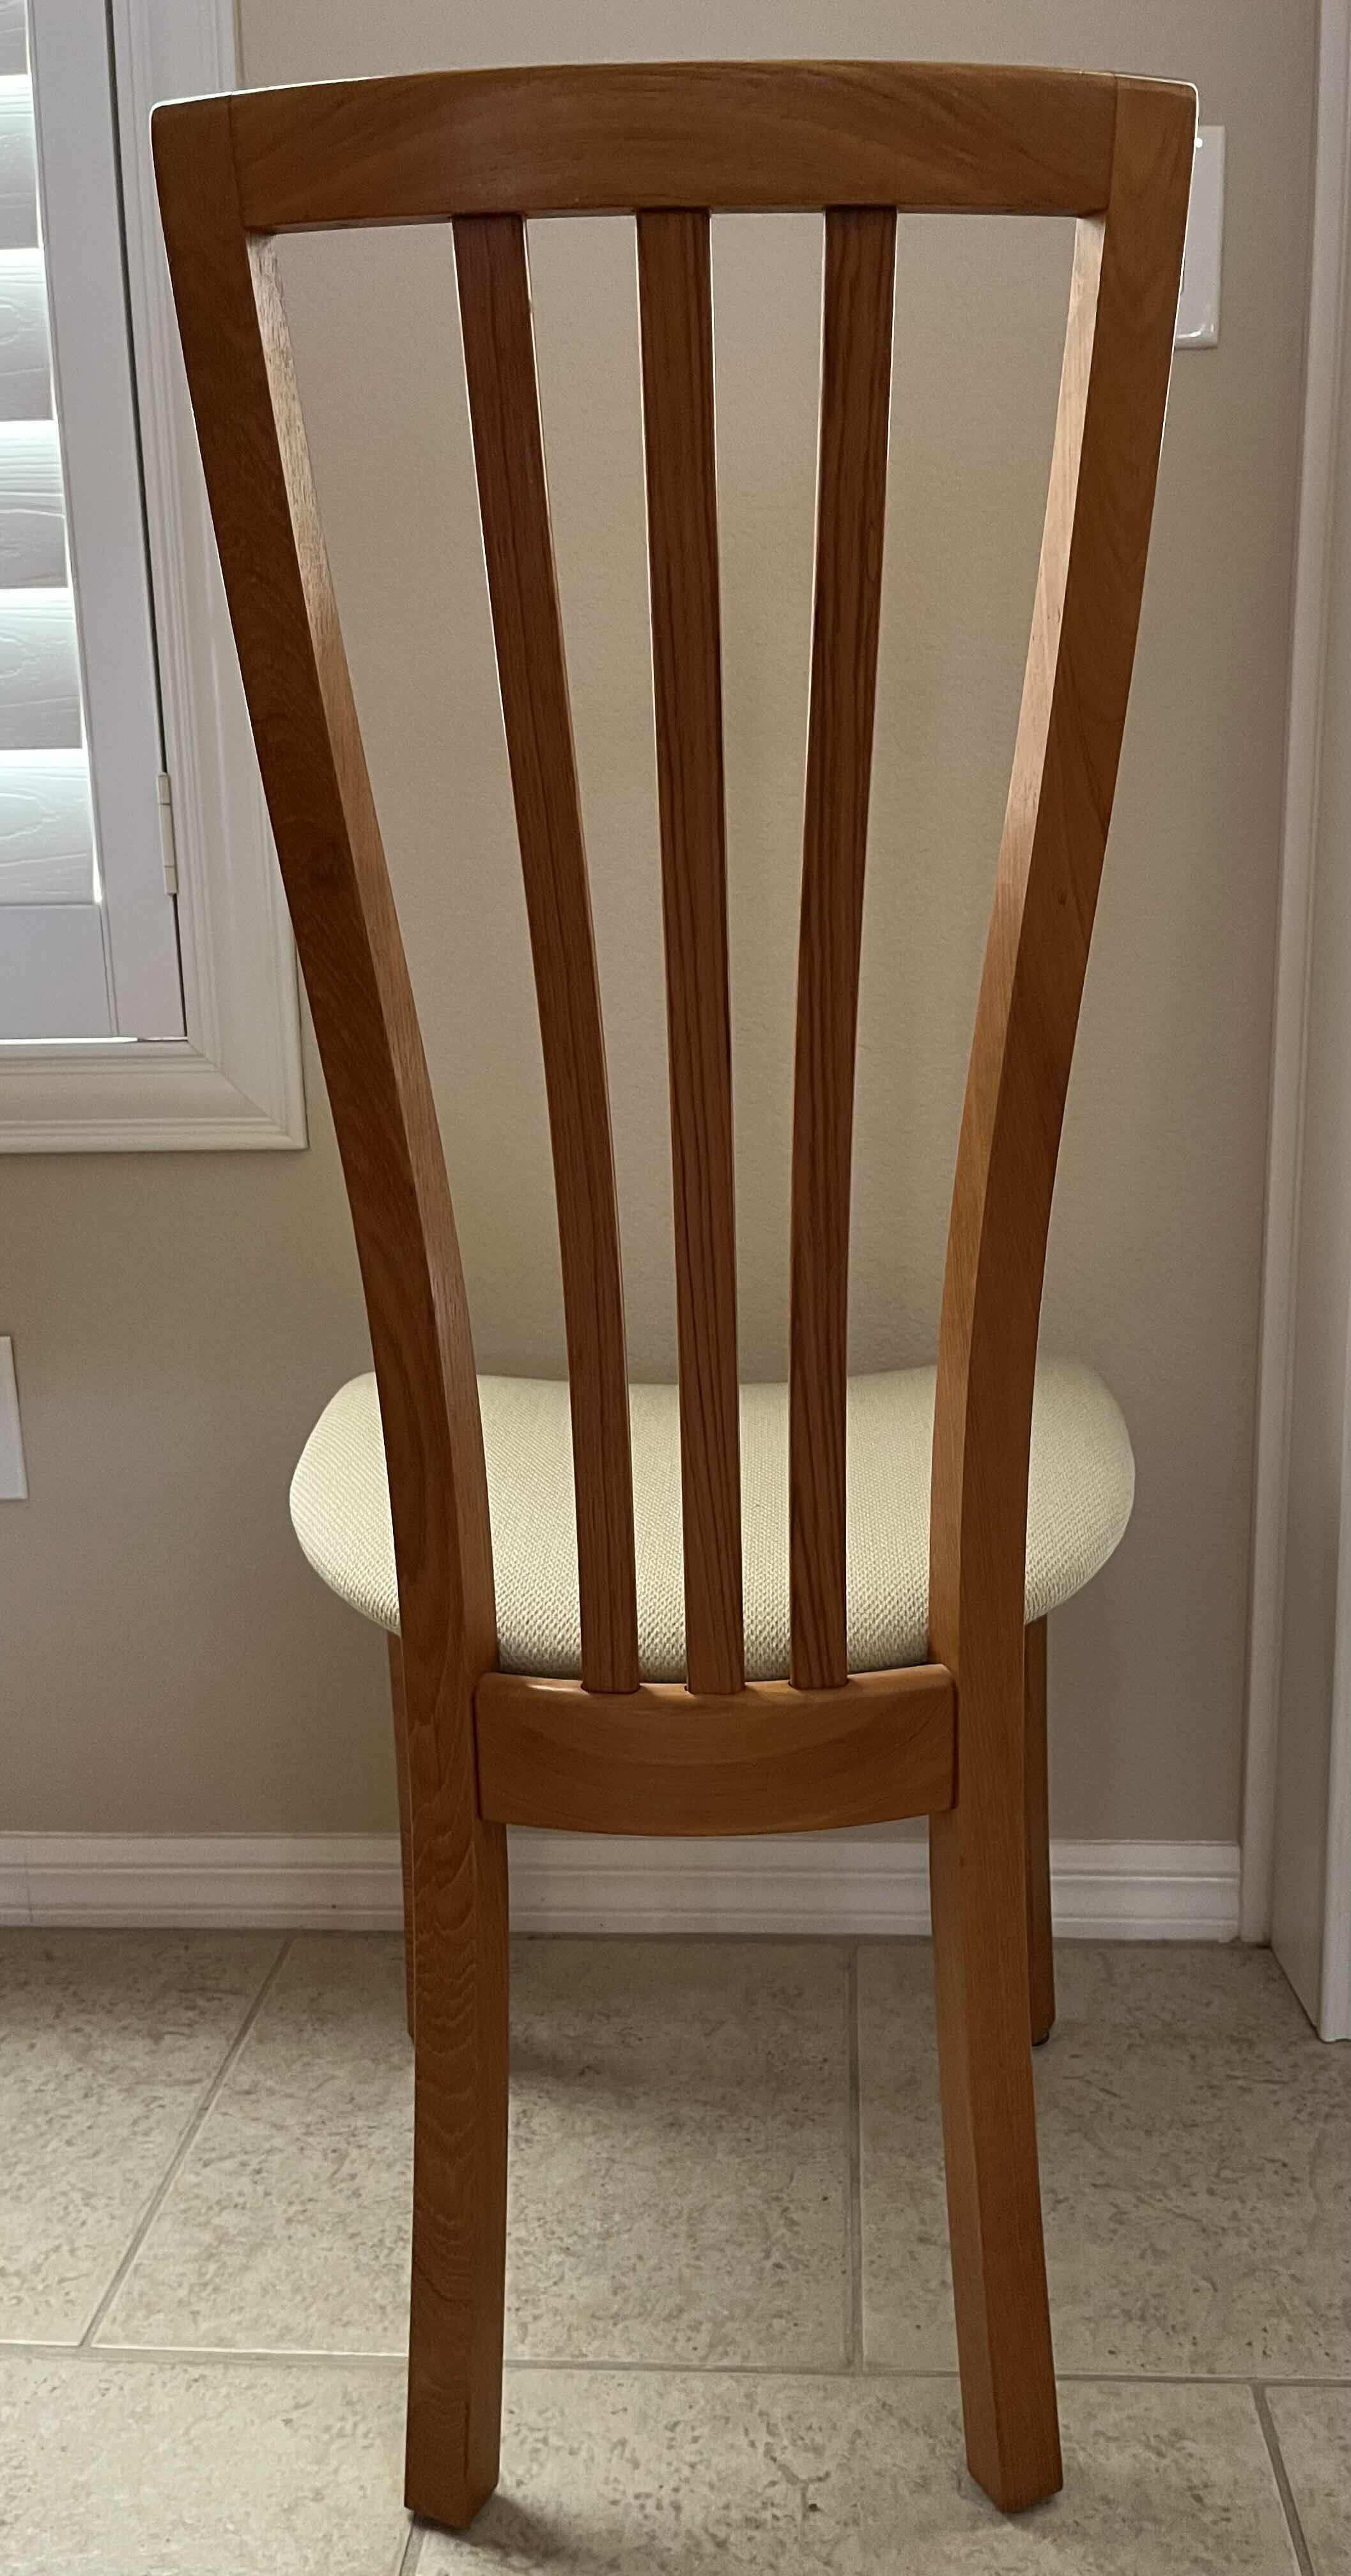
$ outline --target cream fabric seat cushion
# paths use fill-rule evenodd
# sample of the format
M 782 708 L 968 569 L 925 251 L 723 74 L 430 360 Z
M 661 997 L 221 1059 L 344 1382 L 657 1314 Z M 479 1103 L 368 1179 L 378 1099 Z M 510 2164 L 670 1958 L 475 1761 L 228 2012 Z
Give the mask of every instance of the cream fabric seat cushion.
M 498 1607 L 500 1661 L 503 1669 L 569 1679 L 580 1672 L 580 1633 L 569 1397 L 566 1383 L 485 1376 L 480 1382 Z M 847 1422 L 849 1663 L 856 1673 L 927 1660 L 929 1484 L 935 1370 L 930 1367 L 851 1380 Z M 1134 1492 L 1134 1461 L 1125 1422 L 1109 1391 L 1087 1366 L 1048 1358 L 1038 1366 L 1031 1453 L 1025 1616 L 1037 1619 L 1081 1589 L 1109 1558 L 1127 1526 Z M 352 1606 L 391 1632 L 400 1624 L 391 1522 L 376 1381 L 368 1374 L 346 1384 L 327 1405 L 302 1453 L 291 1487 L 292 1521 L 309 1564 Z M 683 1678 L 683 1569 L 677 1392 L 671 1385 L 631 1389 L 640 1660 L 645 1680 Z M 746 1676 L 767 1680 L 787 1675 L 789 1648 L 787 1390 L 762 1383 L 741 1390 Z

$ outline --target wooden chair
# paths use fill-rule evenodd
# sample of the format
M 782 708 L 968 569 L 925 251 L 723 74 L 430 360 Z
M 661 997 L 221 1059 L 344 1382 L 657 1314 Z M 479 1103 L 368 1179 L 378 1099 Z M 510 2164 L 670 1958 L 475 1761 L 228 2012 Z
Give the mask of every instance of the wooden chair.
M 416 2116 L 407 2496 L 432 2521 L 467 2524 L 498 2480 L 506 2166 L 508 1822 L 627 1832 L 746 1834 L 929 1815 L 943 2120 L 967 2455 L 975 2477 L 1006 2511 L 1046 2498 L 1062 2481 L 1038 2186 L 1030 2039 L 1051 2023 L 1042 1624 L 1024 1638 L 1029 1463 L 1043 1265 L 1062 1114 L 1131 675 L 1164 412 L 1193 148 L 1195 98 L 1187 88 L 1047 70 L 932 65 L 698 64 L 430 74 L 197 100 L 156 111 L 154 149 L 183 348 L 253 729 L 338 1132 L 370 1316 L 403 1640 L 395 1659 L 414 1947 Z M 575 1677 L 502 1670 L 479 1390 L 442 1151 L 318 524 L 271 237 L 297 228 L 451 222 L 487 564 L 547 1074 L 566 1313 L 581 1636 Z M 851 1671 L 846 1581 L 846 1276 L 856 1008 L 876 662 L 897 209 L 1076 216 L 1069 320 L 1032 638 L 957 1160 L 934 1400 L 928 1639 L 889 1670 Z M 708 210 L 825 210 L 824 341 L 792 1165 L 787 1664 L 777 1679 L 745 1679 Z M 542 451 L 523 218 L 587 212 L 637 214 L 676 1231 L 685 1676 L 644 1677 L 623 1315 L 605 1062 Z

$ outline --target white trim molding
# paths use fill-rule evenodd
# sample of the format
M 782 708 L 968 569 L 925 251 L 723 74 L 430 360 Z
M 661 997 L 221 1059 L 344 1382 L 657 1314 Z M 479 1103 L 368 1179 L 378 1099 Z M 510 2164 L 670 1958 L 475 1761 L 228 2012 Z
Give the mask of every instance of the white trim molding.
M 1242 1847 L 1242 1938 L 1265 1943 L 1271 1935 L 1281 1663 L 1294 1381 L 1297 1266 L 1311 963 L 1339 444 L 1351 165 L 1351 0 L 1322 0 L 1310 287 L 1282 840 L 1259 1369 Z
M 510 1836 L 512 1924 L 522 1932 L 855 1935 L 923 1935 L 930 1929 L 926 1840 L 826 1835 L 693 1841 L 520 1832 Z M 401 1923 L 400 1851 L 394 1835 L 168 1837 L 35 1834 L 0 1838 L 0 1923 L 37 1925 L 393 1929 Z M 1054 1928 L 1063 1938 L 1229 1942 L 1238 1933 L 1238 1849 L 1232 1844 L 1094 1842 L 1052 1845 Z
M 160 231 L 148 137 L 150 109 L 159 98 L 234 88 L 241 78 L 233 0 L 111 0 L 129 293 L 166 769 L 171 785 L 186 1039 L 0 1047 L 0 1151 L 294 1148 L 306 1143 L 298 997 L 294 951 L 234 654 L 181 362 Z

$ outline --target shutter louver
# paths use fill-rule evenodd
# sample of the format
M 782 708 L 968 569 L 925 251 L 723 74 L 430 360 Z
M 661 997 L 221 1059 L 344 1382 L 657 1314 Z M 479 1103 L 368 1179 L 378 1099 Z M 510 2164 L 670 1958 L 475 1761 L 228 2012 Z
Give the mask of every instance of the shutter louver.
M 79 658 L 67 550 L 59 434 L 55 420 L 50 362 L 47 284 L 40 238 L 33 103 L 22 0 L 0 0 L 0 904 L 90 903 L 98 898 L 89 781 L 82 720 Z

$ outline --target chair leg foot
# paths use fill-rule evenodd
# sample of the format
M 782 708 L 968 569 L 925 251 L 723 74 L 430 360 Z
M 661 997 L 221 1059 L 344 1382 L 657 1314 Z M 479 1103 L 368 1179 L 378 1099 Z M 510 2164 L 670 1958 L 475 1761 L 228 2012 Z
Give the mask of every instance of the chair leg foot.
M 1052 1936 L 1047 1735 L 1047 1621 L 1043 1618 L 1026 1629 L 1024 1651 L 1024 1773 L 1025 1851 L 1031 2035 L 1034 2047 L 1043 2044 L 1051 2033 L 1056 2017 L 1055 1976 Z
M 956 1808 L 931 1820 L 931 1871 L 945 2164 L 966 2449 L 971 2473 L 1001 2511 L 1020 2512 L 1054 2494 L 1063 2482 L 1043 2243 L 1029 2030 L 1030 2010 L 1023 1924 L 1023 1820 L 995 1795 L 981 1802 L 975 1782 Z
M 405 2500 L 410 2510 L 427 2521 L 458 2529 L 468 2526 L 498 2483 L 501 2418 L 505 2264 L 508 1996 L 506 1843 L 504 1828 L 475 1821 L 469 1850 L 453 1873 L 438 1879 L 435 1843 L 419 1851 L 419 1883 L 413 2230 Z

